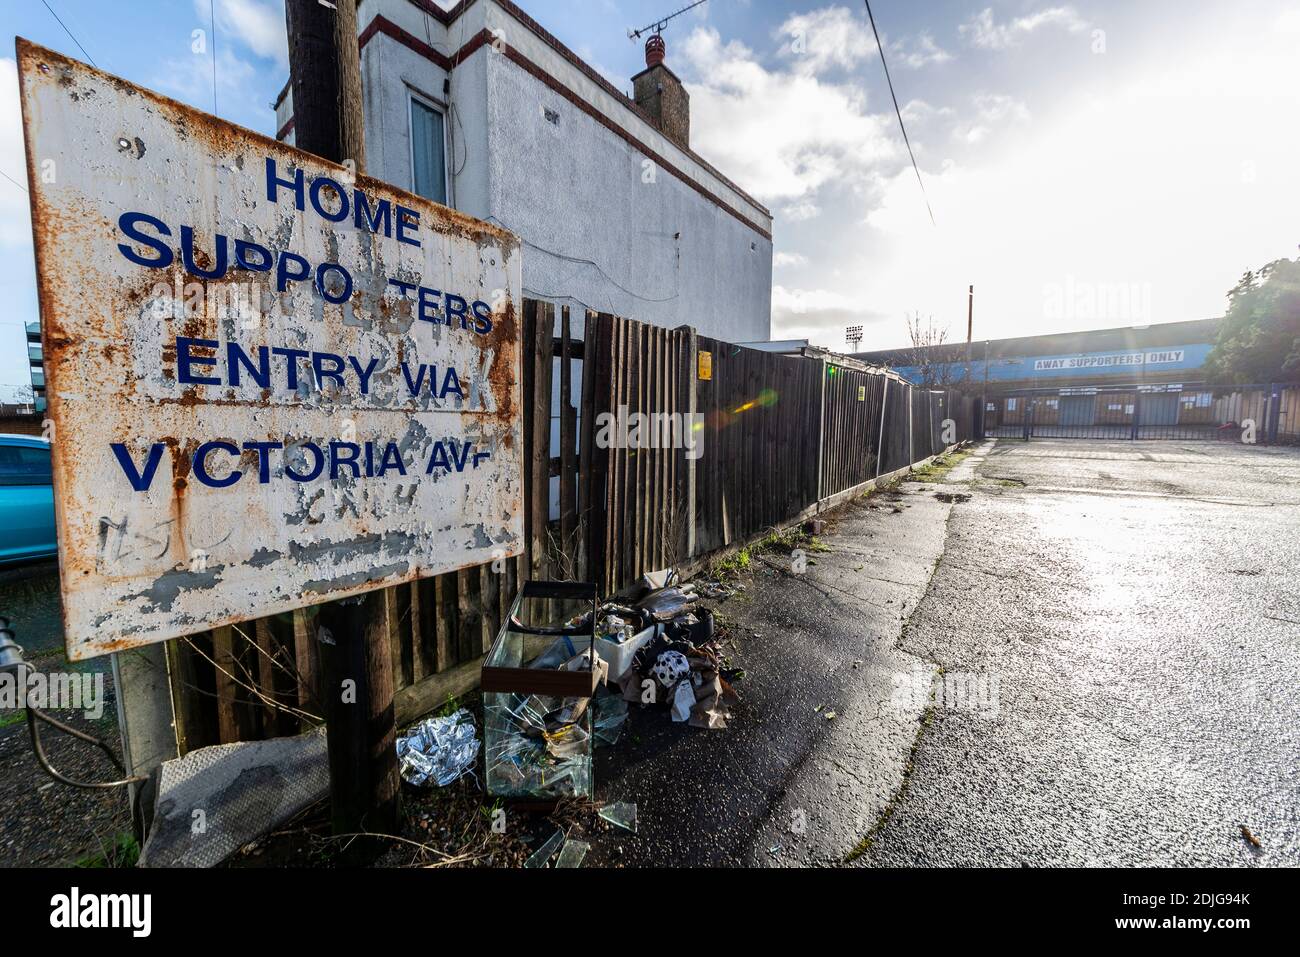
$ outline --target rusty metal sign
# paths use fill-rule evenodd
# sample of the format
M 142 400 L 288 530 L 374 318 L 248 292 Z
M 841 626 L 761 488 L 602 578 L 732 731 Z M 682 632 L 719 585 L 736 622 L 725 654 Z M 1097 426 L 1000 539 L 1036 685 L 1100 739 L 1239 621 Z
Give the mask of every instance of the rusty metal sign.
M 63 600 L 69 659 L 82 659 L 518 554 L 523 542 L 522 442 L 519 367 L 520 247 L 509 233 L 199 112 L 20 39 L 18 54 L 46 366 Z

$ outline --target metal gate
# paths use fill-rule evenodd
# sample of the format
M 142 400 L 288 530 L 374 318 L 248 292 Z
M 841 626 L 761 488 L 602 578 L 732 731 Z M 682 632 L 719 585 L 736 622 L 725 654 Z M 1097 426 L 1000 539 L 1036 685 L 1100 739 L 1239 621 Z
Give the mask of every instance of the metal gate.
M 1268 385 L 1226 386 L 1202 383 L 1142 384 L 1013 391 L 986 397 L 986 436 L 1008 438 L 1069 438 L 1126 440 L 1224 441 L 1268 444 L 1300 442 L 1300 385 Z

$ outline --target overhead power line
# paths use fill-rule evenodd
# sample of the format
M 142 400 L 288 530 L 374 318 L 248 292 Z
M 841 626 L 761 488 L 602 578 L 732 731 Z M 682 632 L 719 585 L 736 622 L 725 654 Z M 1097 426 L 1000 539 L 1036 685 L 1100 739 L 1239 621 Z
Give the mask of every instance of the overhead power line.
M 0 176 L 2 176 L 25 193 L 28 192 L 27 188 L 3 171 L 0 171 Z
M 864 0 L 873 32 L 884 69 L 885 75 L 904 141 L 926 205 L 932 224 L 936 226 L 934 216 L 904 123 L 887 65 L 885 54 L 868 0 Z
M 212 67 L 213 105 L 213 115 L 219 115 L 217 99 L 217 56 L 216 37 L 215 14 L 215 0 L 210 0 L 210 17 L 211 39 Z
M 80 42 L 54 10 L 51 6 L 48 0 L 42 0 L 42 3 L 80 50 L 90 64 L 96 67 L 98 66 Z

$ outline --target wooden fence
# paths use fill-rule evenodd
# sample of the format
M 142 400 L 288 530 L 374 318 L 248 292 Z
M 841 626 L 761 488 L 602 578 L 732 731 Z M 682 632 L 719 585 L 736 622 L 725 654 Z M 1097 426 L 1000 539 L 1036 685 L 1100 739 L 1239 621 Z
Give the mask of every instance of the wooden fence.
M 522 366 L 525 497 L 525 553 L 371 594 L 384 605 L 382 630 L 392 652 L 398 722 L 413 720 L 477 684 L 479 664 L 522 580 L 547 578 L 594 581 L 605 595 L 647 571 L 685 564 L 797 520 L 824 502 L 975 435 L 978 404 L 973 398 L 916 388 L 892 373 L 841 357 L 773 354 L 699 336 L 689 326 L 672 329 L 528 299 L 524 308 Z M 318 721 L 314 609 L 305 609 L 168 642 L 166 655 L 179 753 L 205 745 L 296 733 Z

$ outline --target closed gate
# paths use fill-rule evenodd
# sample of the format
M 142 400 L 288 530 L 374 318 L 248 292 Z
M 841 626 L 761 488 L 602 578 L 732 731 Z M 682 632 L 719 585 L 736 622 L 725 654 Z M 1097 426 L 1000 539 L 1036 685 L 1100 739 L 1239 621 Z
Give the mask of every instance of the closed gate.
M 986 436 L 1028 440 L 1032 438 L 1159 439 L 1192 441 L 1213 440 L 1267 444 L 1300 442 L 1300 385 L 1277 385 L 1222 386 L 1200 383 L 1073 387 L 1050 390 L 1021 390 L 986 397 Z

